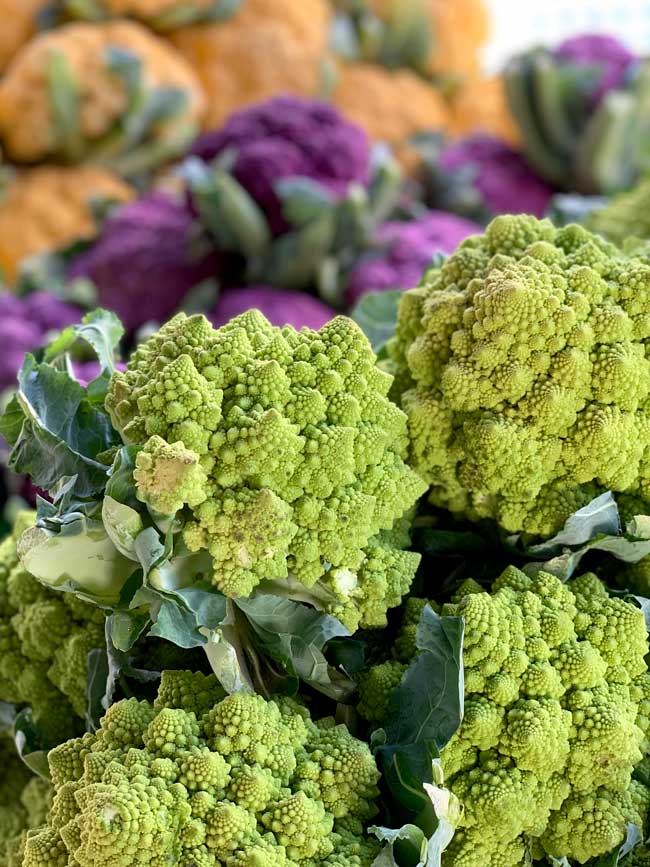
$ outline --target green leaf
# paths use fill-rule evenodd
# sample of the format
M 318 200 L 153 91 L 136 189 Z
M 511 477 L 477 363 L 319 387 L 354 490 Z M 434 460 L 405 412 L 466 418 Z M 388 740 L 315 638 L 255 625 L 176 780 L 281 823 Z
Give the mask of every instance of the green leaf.
M 402 290 L 389 290 L 381 292 L 373 292 L 363 295 L 350 314 L 352 319 L 359 325 L 368 338 L 375 353 L 380 355 L 389 339 L 394 335 L 397 321 L 399 302 L 402 295 Z
M 97 460 L 97 456 L 117 443 L 117 436 L 106 413 L 91 404 L 83 387 L 67 374 L 46 363 L 38 363 L 33 355 L 27 353 L 18 377 L 19 388 L 7 411 L 0 420 L 0 431 L 12 447 L 9 464 L 14 471 L 30 475 L 35 485 L 51 491 L 62 478 L 75 476 L 75 490 L 78 496 L 89 496 L 102 490 L 106 483 L 107 467 Z M 18 417 L 19 411 L 22 415 L 22 424 Z
M 321 184 L 308 177 L 290 177 L 281 179 L 274 184 L 275 191 L 281 201 L 283 214 L 288 224 L 295 227 L 303 226 L 315 219 L 320 218 L 324 209 L 332 208 L 335 203 L 335 197 Z
M 191 612 L 174 602 L 166 599 L 160 605 L 157 611 L 153 616 L 154 622 L 148 634 L 157 637 L 165 639 L 180 647 L 187 649 L 195 647 L 200 647 L 206 644 L 206 637 L 199 631 L 195 615 Z
M 50 362 L 68 350 L 78 339 L 82 339 L 90 345 L 98 359 L 101 370 L 111 373 L 115 370 L 117 349 L 124 334 L 124 329 L 120 320 L 114 313 L 104 309 L 98 308 L 84 316 L 80 324 L 72 325 L 62 331 L 59 336 L 54 339 L 45 350 L 44 360 Z
M 547 542 L 530 547 L 528 551 L 535 555 L 549 555 L 564 547 L 570 547 L 583 544 L 598 535 L 616 535 L 620 533 L 621 528 L 617 505 L 612 493 L 606 492 L 593 500 L 570 516 L 565 523 L 563 529 Z
M 23 762 L 36 774 L 49 780 L 49 767 L 47 761 L 47 750 L 43 749 L 38 730 L 35 724 L 31 708 L 24 708 L 17 715 L 14 721 L 14 734 L 17 751 Z
M 464 708 L 464 675 L 462 657 L 464 622 L 461 617 L 440 617 L 427 605 L 422 614 L 417 633 L 416 642 L 420 652 L 405 673 L 399 686 L 392 694 L 384 728 L 372 736 L 386 780 L 395 801 L 407 814 L 418 815 L 427 805 L 427 797 L 421 785 L 432 782 L 432 763 L 460 725 Z
M 434 557 L 439 556 L 458 555 L 463 556 L 476 555 L 486 551 L 490 547 L 488 541 L 476 532 L 430 528 L 416 529 L 415 536 L 417 540 L 416 549 Z
M 356 689 L 356 684 L 347 677 L 335 675 L 324 654 L 325 647 L 330 639 L 348 636 L 348 630 L 335 618 L 293 600 L 264 594 L 258 594 L 248 599 L 238 599 L 235 604 L 243 612 L 254 631 L 257 644 L 264 654 L 270 656 L 288 672 L 323 693 L 338 700 L 344 699 Z

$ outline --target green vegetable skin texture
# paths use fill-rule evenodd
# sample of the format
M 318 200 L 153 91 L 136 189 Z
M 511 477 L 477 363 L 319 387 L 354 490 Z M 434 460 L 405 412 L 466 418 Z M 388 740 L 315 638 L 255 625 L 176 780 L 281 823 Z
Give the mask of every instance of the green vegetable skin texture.
M 625 493 L 618 499 L 625 515 L 646 512 L 650 498 L 650 364 L 646 356 L 650 327 L 650 266 L 642 254 L 625 256 L 615 247 L 576 224 L 557 230 L 550 222 L 527 216 L 498 216 L 482 235 L 467 240 L 439 267 L 426 274 L 422 285 L 401 297 L 396 336 L 389 347 L 397 391 L 409 419 L 411 465 L 429 482 L 431 503 L 470 519 L 493 518 L 507 531 L 547 536 L 560 529 L 568 516 L 605 490 Z
M 20 566 L 16 548 L 21 532 L 33 523 L 36 515 L 25 512 L 18 517 L 13 534 L 0 543 L 0 701 L 18 705 L 27 704 L 31 706 L 35 723 L 47 746 L 59 743 L 82 729 L 85 711 L 88 661 L 89 650 L 104 646 L 104 614 L 101 609 L 81 601 L 72 594 L 62 594 L 47 589 Z
M 23 831 L 29 828 L 37 828 L 44 824 L 52 802 L 53 788 L 47 780 L 32 775 L 17 755 L 13 741 L 8 734 L 0 734 L 0 766 L 3 770 L 0 779 L 0 867 L 19 867 L 20 863 L 21 838 Z
M 628 822 L 643 828 L 650 804 L 650 790 L 631 776 L 650 746 L 650 679 L 644 657 L 649 648 L 643 612 L 620 598 L 612 598 L 595 574 L 585 574 L 566 585 L 542 571 L 533 579 L 510 566 L 487 593 L 471 580 L 462 585 L 452 603 L 442 607 L 442 615 L 464 616 L 465 713 L 462 725 L 441 753 L 446 783 L 465 808 L 459 829 L 442 859 L 443 867 L 519 867 L 523 862 L 529 835 L 535 859 L 550 856 L 580 864 L 615 849 L 625 839 Z M 383 690 L 390 672 L 402 671 L 415 651 L 413 624 L 425 601 L 411 598 L 396 651 L 399 658 L 380 665 L 362 678 L 360 711 L 384 702 L 384 714 L 388 709 Z
M 108 710 L 96 735 L 89 734 L 58 747 L 49 754 L 50 770 L 56 793 L 46 828 L 30 832 L 26 840 L 23 867 L 56 867 L 67 864 L 88 867 L 176 864 L 200 867 L 370 867 L 379 848 L 364 838 L 362 824 L 373 816 L 379 774 L 369 748 L 331 720 L 312 722 L 306 709 L 290 699 L 267 701 L 260 696 L 242 694 L 225 697 L 215 677 L 187 672 L 164 672 L 155 705 L 133 699 L 120 701 Z
M 406 416 L 386 397 L 393 379 L 378 369 L 368 341 L 355 323 L 340 316 L 317 331 L 273 327 L 258 311 L 248 311 L 216 331 L 203 316 L 178 315 L 134 352 L 124 373 L 114 373 L 105 404 L 125 443 L 141 446 L 134 473 L 138 497 L 155 513 L 181 513 L 184 542 L 191 551 L 208 550 L 214 561 L 213 584 L 228 597 L 246 597 L 265 579 L 282 586 L 289 575 L 307 599 L 311 593 L 323 608 L 351 629 L 385 626 L 387 609 L 398 605 L 409 587 L 420 557 L 401 549 L 408 544 L 400 521 L 427 487 L 403 460 L 407 451 Z

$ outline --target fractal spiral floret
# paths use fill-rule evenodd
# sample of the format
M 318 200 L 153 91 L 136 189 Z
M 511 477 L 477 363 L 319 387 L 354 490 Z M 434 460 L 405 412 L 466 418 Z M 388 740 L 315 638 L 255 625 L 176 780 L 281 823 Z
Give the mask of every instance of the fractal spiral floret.
M 409 542 L 400 521 L 426 487 L 403 460 L 407 449 L 405 415 L 386 397 L 393 379 L 378 369 L 368 341 L 352 321 L 339 316 L 317 331 L 273 327 L 258 311 L 248 311 L 216 331 L 203 316 L 177 316 L 134 352 L 125 372 L 113 375 L 106 405 L 125 442 L 141 446 L 134 473 L 139 498 L 154 512 L 184 515 L 183 540 L 191 551 L 208 550 L 213 559 L 213 582 L 227 597 L 247 597 L 263 580 L 292 581 L 313 594 L 323 608 L 338 617 L 348 628 L 384 626 L 387 609 L 398 604 L 410 585 L 419 557 L 401 549 Z
M 411 465 L 430 483 L 432 503 L 469 519 L 492 518 L 507 530 L 548 536 L 561 527 L 569 515 L 607 489 L 650 503 L 650 363 L 646 355 L 650 333 L 650 264 L 643 254 L 624 256 L 618 249 L 576 224 L 557 230 L 550 222 L 527 216 L 496 217 L 482 236 L 470 237 L 443 264 L 427 273 L 421 286 L 402 296 L 397 332 L 390 349 L 402 406 L 409 416 Z

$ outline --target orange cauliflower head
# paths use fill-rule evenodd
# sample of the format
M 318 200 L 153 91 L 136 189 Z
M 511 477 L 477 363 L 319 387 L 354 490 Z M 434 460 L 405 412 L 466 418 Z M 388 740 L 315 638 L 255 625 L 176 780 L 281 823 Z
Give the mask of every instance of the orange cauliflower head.
M 333 101 L 343 114 L 366 130 L 371 139 L 387 142 L 391 146 L 402 163 L 408 168 L 413 163 L 414 153 L 407 142 L 416 132 L 448 130 L 450 122 L 449 112 L 446 102 L 438 91 L 415 74 L 405 69 L 390 71 L 378 65 L 355 63 L 341 66 L 333 95 Z
M 33 35 L 37 29 L 39 15 L 45 7 L 49 5 L 50 0 L 0 0 L 0 19 L 3 23 L 0 27 L 0 72 L 4 71 L 9 62 L 16 53 Z
M 7 185 L 0 200 L 0 270 L 7 283 L 14 283 L 21 262 L 32 255 L 47 252 L 76 241 L 92 237 L 96 229 L 90 207 L 91 200 L 101 198 L 124 202 L 133 197 L 133 190 L 109 171 L 93 166 L 70 168 L 44 166 L 19 172 Z
M 504 82 L 500 75 L 471 81 L 457 91 L 451 102 L 452 130 L 455 135 L 462 136 L 476 132 L 484 132 L 503 140 L 512 146 L 516 146 L 522 141 L 509 109 L 505 94 Z
M 327 0 L 305 0 L 289 3 L 284 0 L 246 0 L 237 14 L 223 23 L 183 28 L 171 35 L 172 42 L 197 73 L 206 95 L 205 129 L 222 124 L 234 111 L 279 94 L 317 95 L 321 80 L 323 62 L 327 54 L 330 12 Z
M 0 139 L 6 154 L 15 162 L 33 163 L 50 158 L 68 162 L 95 161 L 118 166 L 125 153 L 136 169 L 148 168 L 181 152 L 195 133 L 203 108 L 203 97 L 200 85 L 188 64 L 164 41 L 134 22 L 118 21 L 102 24 L 74 23 L 37 36 L 17 54 L 0 83 Z

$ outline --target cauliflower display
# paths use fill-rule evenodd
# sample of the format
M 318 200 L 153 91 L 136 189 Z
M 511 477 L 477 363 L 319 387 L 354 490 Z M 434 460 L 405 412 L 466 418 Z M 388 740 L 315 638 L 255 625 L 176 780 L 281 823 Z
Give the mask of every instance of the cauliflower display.
M 463 649 L 465 702 L 463 723 L 441 753 L 446 783 L 465 808 L 457 833 L 442 858 L 443 867 L 496 864 L 513 867 L 523 864 L 529 841 L 535 858 L 551 857 L 581 864 L 615 849 L 626 837 L 628 822 L 643 827 L 650 804 L 650 791 L 632 775 L 648 751 L 650 679 L 644 657 L 649 649 L 643 611 L 619 598 L 612 597 L 596 576 L 588 573 L 565 584 L 542 571 L 532 578 L 510 566 L 495 582 L 489 594 L 471 579 L 459 588 L 452 604 L 443 605 L 442 615 L 463 616 L 465 624 Z M 369 670 L 362 679 L 360 713 L 379 724 L 387 711 L 387 699 L 415 651 L 412 629 L 425 602 L 411 598 L 395 653 L 400 660 L 390 660 Z
M 71 261 L 68 274 L 71 279 L 87 278 L 97 287 L 99 305 L 116 312 L 129 332 L 148 322 L 162 322 L 174 313 L 187 293 L 205 280 L 219 277 L 219 256 L 201 243 L 200 230 L 194 216 L 185 204 L 162 192 L 153 192 L 120 208 L 110 215 L 95 243 Z
M 17 519 L 13 534 L 0 543 L 0 700 L 11 704 L 31 706 L 35 723 L 47 746 L 59 743 L 82 729 L 86 710 L 87 660 L 90 649 L 103 647 L 105 615 L 101 609 L 81 601 L 70 595 L 48 590 L 19 565 L 15 542 L 36 517 L 26 511 Z
M 134 190 L 109 171 L 96 166 L 61 167 L 57 166 L 40 166 L 19 172 L 6 183 L 0 205 L 0 268 L 4 280 L 10 285 L 14 284 L 22 263 L 33 255 L 50 252 L 74 242 L 90 239 L 98 232 L 92 212 L 92 203 L 105 200 L 123 203 L 133 198 Z
M 125 443 L 141 446 L 134 474 L 139 498 L 153 510 L 168 513 L 182 508 L 183 541 L 191 551 L 208 550 L 213 560 L 212 582 L 228 597 L 247 597 L 261 581 L 274 580 L 291 593 L 292 581 L 299 599 L 313 595 L 320 607 L 338 617 L 349 628 L 384 625 L 387 609 L 398 604 L 410 584 L 420 557 L 401 549 L 409 542 L 400 520 L 427 487 L 402 460 L 406 450 L 406 416 L 386 398 L 392 379 L 378 369 L 368 341 L 353 321 L 339 316 L 316 331 L 272 327 L 259 311 L 251 310 L 215 331 L 205 317 L 180 314 L 135 350 L 124 373 L 114 373 L 105 404 Z
M 650 335 L 650 266 L 644 258 L 625 258 L 616 248 L 576 224 L 560 229 L 530 216 L 497 216 L 483 235 L 466 240 L 442 266 L 431 271 L 420 286 L 402 296 L 396 335 L 389 347 L 403 407 L 409 417 L 411 465 L 431 484 L 431 503 L 471 519 L 493 518 L 506 530 L 548 536 L 561 527 L 568 516 L 606 489 L 650 501 L 650 427 L 646 409 L 650 388 L 650 364 L 646 357 L 646 342 Z
M 321 102 L 292 96 L 278 96 L 232 115 L 220 129 L 204 133 L 192 146 L 190 153 L 209 163 L 229 149 L 234 154 L 233 175 L 264 211 L 273 232 L 278 235 L 289 227 L 282 211 L 282 203 L 277 191 L 277 182 L 287 178 L 309 178 L 336 195 L 345 195 L 351 183 L 367 183 L 369 173 L 370 149 L 367 137 L 361 129 L 348 121 L 331 106 Z
M 379 848 L 363 837 L 363 823 L 374 815 L 379 774 L 369 748 L 330 718 L 313 723 L 305 709 L 291 700 L 267 701 L 259 696 L 239 694 L 224 698 L 214 678 L 184 672 L 164 673 L 159 695 L 154 705 L 135 699 L 124 700 L 109 708 L 96 735 L 88 735 L 60 746 L 49 754 L 50 770 L 56 793 L 46 827 L 30 830 L 24 845 L 24 867 L 52 867 L 67 862 L 83 866 L 177 863 L 205 867 L 308 867 L 317 864 L 370 866 Z
M 203 108 L 203 95 L 193 71 L 171 47 L 135 22 L 119 21 L 103 24 L 73 23 L 40 35 L 26 45 L 14 58 L 0 84 L 0 140 L 8 158 L 19 163 L 32 163 L 48 159 L 65 162 L 91 161 L 115 166 L 124 174 L 131 174 L 152 167 L 181 153 L 195 134 Z

